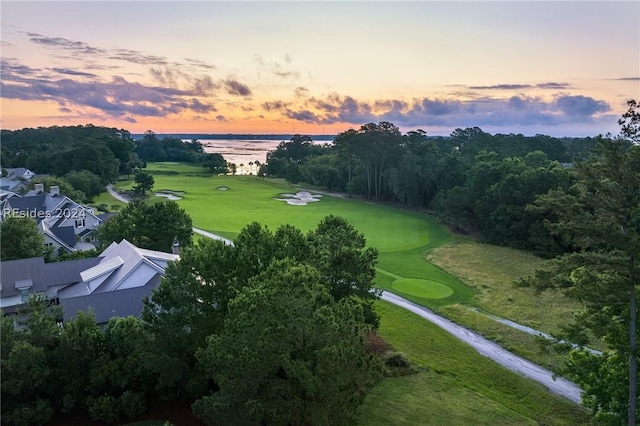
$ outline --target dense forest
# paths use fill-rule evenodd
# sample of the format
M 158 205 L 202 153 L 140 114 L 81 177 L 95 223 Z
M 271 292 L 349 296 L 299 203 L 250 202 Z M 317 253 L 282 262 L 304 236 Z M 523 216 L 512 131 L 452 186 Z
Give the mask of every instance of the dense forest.
M 306 235 L 293 226 L 283 225 L 274 232 L 255 222 L 245 227 L 232 245 L 205 239 L 195 246 L 183 248 L 180 261 L 170 263 L 158 288 L 146 302 L 142 317 L 112 318 L 102 331 L 91 312 L 80 314 L 60 327 L 56 323 L 61 314 L 49 306 L 45 295 L 31 297 L 25 307 L 26 323 L 16 331 L 13 318 L 1 317 L 2 424 L 44 424 L 67 413 L 85 413 L 92 419 L 116 425 L 142 414 L 153 401 L 179 401 L 192 406 L 195 415 L 210 424 L 353 424 L 366 391 L 382 376 L 382 360 L 367 351 L 366 334 L 378 321 L 371 304 L 378 294 L 372 288 L 378 251 L 366 247 L 365 238 L 341 217 L 328 216 Z
M 544 218 L 539 214 L 525 209 L 535 198 L 551 189 L 567 187 L 573 182 L 572 162 L 587 157 L 600 138 L 569 138 L 559 139 L 541 135 L 530 137 L 519 135 L 488 134 L 477 128 L 457 129 L 448 137 L 429 137 L 424 131 L 415 131 L 402 134 L 396 126 L 387 122 L 365 124 L 358 130 L 350 129 L 337 135 L 332 145 L 314 145 L 308 136 L 296 135 L 267 154 L 267 162 L 260 169 L 260 174 L 283 177 L 292 182 L 304 182 L 333 191 L 347 192 L 367 199 L 435 211 L 442 220 L 461 232 L 477 235 L 491 243 L 536 251 L 540 255 L 550 257 L 562 252 L 567 248 L 549 234 L 542 223 Z

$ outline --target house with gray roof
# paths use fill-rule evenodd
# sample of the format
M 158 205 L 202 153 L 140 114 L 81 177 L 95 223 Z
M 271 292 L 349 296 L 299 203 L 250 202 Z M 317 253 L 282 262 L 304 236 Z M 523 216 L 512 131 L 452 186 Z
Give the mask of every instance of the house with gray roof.
M 44 263 L 44 259 L 40 257 L 0 262 L 0 307 L 5 314 L 15 314 L 21 304 L 25 303 L 29 296 L 36 293 L 46 294 L 51 303 L 61 305 L 64 310 L 63 320 L 70 320 L 80 311 L 93 310 L 98 324 L 105 324 L 112 316 L 138 316 L 143 308 L 143 298 L 151 296 L 152 290 L 157 287 L 169 262 L 179 260 L 178 255 L 139 248 L 123 239 L 118 245 L 114 242 L 97 257 L 50 263 Z
M 8 197 L 1 202 L 0 221 L 8 216 L 29 217 L 35 220 L 41 233 L 45 238 L 45 244 L 53 249 L 54 256 L 61 252 L 71 252 L 79 250 L 95 249 L 95 241 L 94 232 L 102 221 L 99 217 L 95 215 L 93 209 L 80 205 L 66 196 L 60 194 L 58 186 L 51 186 L 49 192 L 44 192 L 44 184 L 36 184 L 34 189 L 23 196 L 16 196 Z
M 28 183 L 36 174 L 30 170 L 26 168 L 7 168 L 3 169 L 3 175 L 0 179 L 0 189 L 4 190 L 13 191 L 18 191 L 26 187 Z

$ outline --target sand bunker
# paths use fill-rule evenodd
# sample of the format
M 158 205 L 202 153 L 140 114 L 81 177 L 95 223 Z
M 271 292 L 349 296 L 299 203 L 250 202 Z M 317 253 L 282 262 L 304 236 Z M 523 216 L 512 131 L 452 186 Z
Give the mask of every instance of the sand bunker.
M 226 191 L 230 189 L 226 186 L 220 186 L 216 188 L 221 191 Z
M 182 195 L 184 195 L 184 191 L 179 191 L 163 190 L 165 191 L 161 191 L 154 193 L 155 196 L 162 197 L 166 198 L 173 201 L 179 200 L 183 198 Z
M 321 201 L 319 198 L 323 195 L 317 194 L 312 194 L 306 191 L 302 191 L 295 194 L 285 193 L 280 195 L 281 198 L 274 198 L 274 200 L 283 201 L 290 205 L 303 206 L 308 204 L 308 203 Z

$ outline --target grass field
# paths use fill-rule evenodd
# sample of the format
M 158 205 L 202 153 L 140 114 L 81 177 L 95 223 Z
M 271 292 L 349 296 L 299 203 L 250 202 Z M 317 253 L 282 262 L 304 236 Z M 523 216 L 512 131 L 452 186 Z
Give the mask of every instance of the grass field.
M 379 300 L 376 307 L 383 319 L 379 332 L 386 342 L 418 364 L 422 372 L 412 375 L 384 379 L 368 394 L 360 411 L 360 425 L 424 424 L 429 425 L 581 425 L 588 423 L 588 418 L 584 410 L 569 401 L 551 394 L 541 386 L 503 368 L 478 354 L 471 348 L 429 322 L 401 308 Z
M 533 337 L 499 324 L 471 310 L 470 306 L 549 332 L 560 323 L 562 313 L 553 320 L 546 318 L 555 300 L 537 300 L 530 290 L 516 289 L 511 285 L 515 276 L 522 276 L 540 266 L 539 260 L 527 254 L 491 246 L 479 246 L 454 236 L 432 216 L 424 213 L 326 195 L 318 202 L 303 206 L 292 206 L 272 198 L 299 190 L 286 182 L 247 176 L 212 176 L 200 167 L 162 163 L 147 166 L 155 179 L 154 191 L 179 191 L 185 194 L 177 203 L 189 213 L 196 227 L 233 239 L 245 225 L 257 220 L 273 229 L 282 224 L 291 224 L 305 231 L 315 228 L 320 220 L 330 214 L 343 216 L 367 238 L 368 244 L 379 249 L 376 286 L 433 309 L 492 338 L 511 350 L 549 367 L 556 367 L 559 359 L 535 355 Z M 419 419 L 433 419 L 432 424 L 572 424 L 563 412 L 567 406 L 578 409 L 569 402 L 559 402 L 541 387 L 506 371 L 448 335 L 408 312 L 402 314 L 380 302 L 382 336 L 411 359 L 431 368 L 417 375 L 384 380 L 373 391 L 367 402 L 367 413 L 362 416 L 363 424 L 378 424 L 374 419 L 385 414 L 386 424 L 415 423 Z M 123 189 L 131 187 L 132 181 L 119 181 L 116 187 Z M 446 343 L 430 346 L 439 340 Z M 557 419 L 553 410 L 560 410 Z

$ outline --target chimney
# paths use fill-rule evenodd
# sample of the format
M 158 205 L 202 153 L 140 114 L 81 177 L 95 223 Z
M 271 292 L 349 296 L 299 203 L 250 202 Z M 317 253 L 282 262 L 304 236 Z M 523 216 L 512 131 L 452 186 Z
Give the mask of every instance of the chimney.
M 50 195 L 53 197 L 59 195 L 60 195 L 60 193 L 59 186 L 50 186 Z
M 181 254 L 180 253 L 180 246 L 179 242 L 176 237 L 172 245 L 172 254 L 177 255 Z
M 34 185 L 34 191 L 37 193 L 43 193 L 44 191 L 44 184 L 38 183 Z

